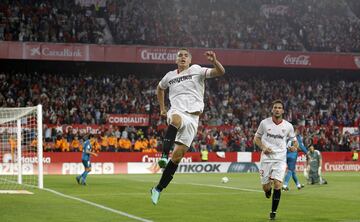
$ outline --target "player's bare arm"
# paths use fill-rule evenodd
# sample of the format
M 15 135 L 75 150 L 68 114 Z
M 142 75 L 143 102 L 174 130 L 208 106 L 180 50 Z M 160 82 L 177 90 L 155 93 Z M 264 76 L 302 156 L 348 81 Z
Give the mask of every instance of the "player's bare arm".
M 266 147 L 261 141 L 261 138 L 256 136 L 254 138 L 254 142 L 264 153 L 265 154 L 267 155 L 272 153 L 273 152 L 271 148 Z
M 217 60 L 215 52 L 211 51 L 207 51 L 203 54 L 207 57 L 208 61 L 212 63 L 214 67 L 214 68 L 211 69 L 209 76 L 211 78 L 224 75 L 225 74 L 225 70 L 221 63 Z
M 98 154 L 94 152 L 90 151 L 86 151 L 86 153 L 87 153 L 94 156 L 98 156 Z
M 158 85 L 157 88 L 157 97 L 160 108 L 160 115 L 164 117 L 166 117 L 166 115 L 167 111 L 165 106 L 164 101 L 165 90 L 163 89 Z

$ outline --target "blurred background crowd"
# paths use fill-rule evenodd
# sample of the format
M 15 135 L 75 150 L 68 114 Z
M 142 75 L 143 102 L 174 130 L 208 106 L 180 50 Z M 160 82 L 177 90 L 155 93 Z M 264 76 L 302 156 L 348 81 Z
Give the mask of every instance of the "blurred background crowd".
M 252 140 L 255 132 L 260 121 L 270 115 L 270 102 L 278 98 L 284 100 L 286 110 L 285 119 L 295 124 L 304 137 L 307 144 L 314 144 L 318 149 L 331 151 L 338 150 L 350 150 L 359 146 L 358 138 L 342 131 L 343 127 L 359 126 L 360 120 L 360 81 L 356 80 L 317 78 L 304 79 L 290 78 L 270 78 L 265 75 L 245 73 L 246 74 L 228 74 L 223 78 L 215 80 L 209 80 L 205 94 L 205 109 L 200 119 L 200 127 L 198 135 L 193 145 L 194 150 L 199 150 L 200 146 L 205 144 L 209 150 L 240 151 L 250 151 L 255 149 Z M 122 137 L 129 138 L 133 148 L 136 140 L 145 138 L 149 140 L 153 137 L 158 139 L 162 136 L 165 120 L 158 117 L 159 108 L 154 91 L 161 77 L 153 78 L 140 75 L 87 74 L 71 75 L 42 74 L 34 73 L 1 73 L 0 98 L 0 106 L 7 107 L 14 107 L 33 106 L 40 103 L 43 105 L 43 122 L 50 125 L 93 124 L 102 125 L 107 124 L 108 114 L 122 114 L 135 113 L 148 114 L 150 118 L 150 127 L 109 127 L 102 129 L 102 134 L 108 136 L 115 135 L 117 141 Z M 57 132 L 55 128 L 44 137 L 54 142 L 65 132 Z M 70 143 L 76 135 L 67 136 Z
M 293 0 L 200 0 L 196 1 L 186 0 L 153 0 L 143 1 L 139 0 L 123 1 L 114 0 L 98 1 L 104 3 L 87 6 L 76 0 L 61 0 L 57 1 L 41 0 L 5 0 L 0 2 L 0 40 L 11 41 L 68 42 L 106 44 L 134 44 L 157 45 L 184 47 L 196 47 L 273 50 L 348 52 L 360 52 L 360 3 L 356 0 L 305 0 L 301 1 Z

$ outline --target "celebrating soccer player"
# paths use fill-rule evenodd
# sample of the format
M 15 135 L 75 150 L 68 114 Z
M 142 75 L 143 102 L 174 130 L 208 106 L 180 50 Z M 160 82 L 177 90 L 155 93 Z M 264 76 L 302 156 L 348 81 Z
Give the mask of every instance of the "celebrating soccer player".
M 287 141 L 293 141 L 294 145 L 289 148 L 293 151 L 298 148 L 298 145 L 292 124 L 283 119 L 284 105 L 281 100 L 275 100 L 272 104 L 272 116 L 261 121 L 254 138 L 255 144 L 262 150 L 260 164 L 260 173 L 261 181 L 266 198 L 270 198 L 272 191 L 272 184 L 274 185 L 274 189 L 272 197 L 272 209 L 270 213 L 270 219 L 275 220 L 277 210 L 281 195 L 282 183 L 286 169 Z
M 192 57 L 188 49 L 180 49 L 177 54 L 176 62 L 178 69 L 168 72 L 162 79 L 157 88 L 157 96 L 160 107 L 160 115 L 167 118 L 168 127 L 163 142 L 163 152 L 161 160 L 159 162 L 159 167 L 165 167 L 158 185 L 151 189 L 151 197 L 153 204 L 157 204 L 160 196 L 160 192 L 170 183 L 181 160 L 189 148 L 197 132 L 199 117 L 205 107 L 203 102 L 205 86 L 205 79 L 224 75 L 225 69 L 217 59 L 215 53 L 211 51 L 204 52 L 208 60 L 215 68 L 207 68 L 196 65 L 190 66 Z M 171 108 L 167 111 L 164 101 L 165 90 L 169 87 L 169 97 Z M 169 151 L 175 142 L 175 147 L 169 162 L 168 160 Z

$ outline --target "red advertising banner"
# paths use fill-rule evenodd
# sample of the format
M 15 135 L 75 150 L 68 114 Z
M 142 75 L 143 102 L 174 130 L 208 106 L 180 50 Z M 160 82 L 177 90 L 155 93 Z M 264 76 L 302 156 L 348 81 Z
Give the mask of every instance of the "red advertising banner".
M 147 47 L 134 45 L 130 46 L 122 45 L 105 45 L 83 44 L 73 44 L 21 42 L 8 42 L 4 41 L 0 43 L 0 59 L 22 59 L 72 61 L 97 61 L 110 62 L 143 63 L 170 64 L 175 63 L 177 48 L 161 47 Z M 312 68 L 335 69 L 349 69 L 353 70 L 360 69 L 360 54 L 342 53 L 322 53 L 300 52 L 278 51 L 241 50 L 227 49 L 216 49 L 216 53 L 224 65 L 251 67 L 272 67 L 295 68 Z M 209 64 L 203 54 L 208 49 L 202 48 L 192 48 L 191 50 L 193 63 L 202 64 Z
M 85 44 L 82 45 L 78 44 L 49 44 L 27 43 L 22 44 L 22 55 L 23 59 L 51 60 L 63 60 L 68 61 L 66 60 L 83 61 L 89 61 L 89 45 Z M 11 44 L 10 47 L 11 49 Z
M 336 172 L 353 171 L 360 171 L 360 162 L 358 161 L 356 162 L 352 161 L 343 161 L 339 162 L 327 162 L 323 163 L 323 169 L 328 172 Z
M 258 168 L 254 163 L 223 162 L 222 162 L 193 162 L 189 163 L 181 163 L 177 171 L 179 173 L 205 173 L 248 172 L 257 172 Z M 147 174 L 160 173 L 162 172 L 157 163 L 147 162 L 130 162 L 126 163 L 110 162 L 92 162 L 92 169 L 91 174 Z M 59 162 L 57 163 L 44 163 L 43 171 L 45 175 L 80 175 L 84 170 L 83 164 L 80 162 Z M 342 161 L 340 162 L 327 162 L 323 164 L 323 172 L 360 172 L 360 162 L 346 161 Z M 18 171 L 17 166 L 19 165 L 12 163 L 0 163 L 0 175 L 17 175 Z M 32 175 L 37 174 L 37 165 L 33 163 L 24 163 L 22 169 L 22 173 L 25 175 Z M 297 165 L 296 171 L 303 172 L 304 168 L 304 162 Z
M 94 162 L 139 162 L 156 163 L 161 157 L 161 153 L 153 153 L 131 152 L 121 152 L 117 153 L 109 152 L 102 152 L 96 157 L 92 157 L 91 161 Z M 44 163 L 50 163 L 73 162 L 81 162 L 81 153 L 79 152 L 71 153 L 73 152 L 61 152 L 57 153 L 51 152 L 44 152 Z M 210 152 L 209 155 L 209 162 L 237 162 L 237 152 L 224 152 L 218 153 Z M 201 162 L 201 156 L 199 152 L 195 152 L 191 153 L 186 153 L 185 157 L 183 158 L 182 162 Z
M 134 152 L 128 153 L 112 153 L 104 152 L 91 159 L 92 163 L 92 174 L 121 174 L 144 173 L 161 173 L 160 169 L 157 164 L 157 162 L 161 156 L 161 153 L 138 153 Z M 179 169 L 179 171 L 189 173 L 218 172 L 255 172 L 254 169 L 243 168 L 246 166 L 252 166 L 248 163 L 258 164 L 258 159 L 254 159 L 246 161 L 246 156 L 251 156 L 252 153 L 242 152 L 230 152 L 226 153 L 222 152 L 215 153 L 213 152 L 209 153 L 209 160 L 206 162 L 201 162 L 200 153 L 196 152 L 192 153 L 187 153 L 183 159 L 181 165 L 183 165 L 183 170 Z M 82 173 L 84 169 L 81 160 L 81 153 L 49 153 L 45 152 L 43 160 L 44 166 L 44 174 L 78 174 Z M 323 152 L 323 171 L 330 172 L 335 172 L 360 171 L 360 161 L 348 161 L 351 152 Z M 22 170 L 25 175 L 37 174 L 37 157 L 24 157 L 22 160 Z M 17 172 L 17 164 L 12 163 L 3 160 L 0 164 L 0 175 L 15 175 Z M 303 172 L 305 163 L 305 156 L 301 153 L 298 158 L 299 163 L 296 167 L 296 171 Z
M 172 63 L 176 60 L 177 54 L 178 49 L 173 48 L 169 48 L 163 47 L 164 48 L 158 47 L 154 48 L 150 47 L 138 47 L 136 50 L 136 60 L 145 63 Z
M 98 157 L 92 157 L 92 162 L 157 162 L 161 156 L 161 153 L 153 153 L 131 152 L 103 152 L 99 153 Z M 260 152 L 209 152 L 209 162 L 260 162 Z M 61 152 L 57 153 L 51 152 L 44 152 L 44 163 L 69 162 L 80 162 L 81 158 L 81 153 L 79 152 L 75 153 L 71 152 Z M 323 162 L 333 162 L 352 161 L 352 152 L 322 152 Z M 201 154 L 198 152 L 190 152 L 185 154 L 185 157 L 183 158 L 183 162 L 201 162 Z M 304 153 L 299 153 L 298 162 L 305 162 L 306 160 Z M 251 158 L 244 158 L 245 154 L 249 154 Z
M 87 124 L 72 124 L 68 125 L 64 124 L 65 125 L 46 124 L 44 125 L 48 128 L 54 128 L 59 132 L 73 132 L 74 134 L 78 133 L 82 134 L 87 133 L 96 134 L 100 134 L 103 129 L 108 129 L 113 127 L 114 126 L 148 126 L 149 124 L 149 115 L 145 114 L 109 114 L 108 123 L 103 125 L 91 124 L 85 125 Z M 5 129 L 6 128 L 0 126 L 0 132 L 4 131 Z
M 45 124 L 46 128 L 55 128 L 57 132 L 73 132 L 74 134 L 78 133 L 83 134 L 89 134 L 87 133 L 96 134 L 100 134 L 102 129 L 107 129 L 111 127 L 110 125 L 104 125 L 88 124 L 90 125 L 80 124 L 62 125 L 49 124 Z M 0 129 L 1 131 L 1 127 Z

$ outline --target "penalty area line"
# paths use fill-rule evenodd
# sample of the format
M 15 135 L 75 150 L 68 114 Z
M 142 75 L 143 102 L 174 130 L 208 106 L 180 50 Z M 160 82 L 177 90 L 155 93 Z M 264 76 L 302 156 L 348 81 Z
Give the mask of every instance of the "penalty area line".
M 154 222 L 134 215 L 128 214 L 128 213 L 113 209 L 96 203 L 79 198 L 61 193 L 51 189 L 45 188 L 42 190 L 45 190 L 52 193 L 60 196 L 63 197 L 81 202 L 93 206 L 97 207 L 101 209 L 109 211 L 114 213 L 120 215 L 140 221 L 145 222 Z

